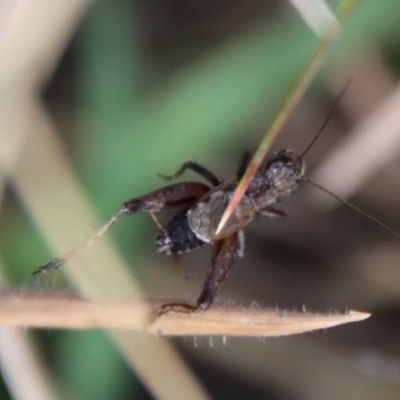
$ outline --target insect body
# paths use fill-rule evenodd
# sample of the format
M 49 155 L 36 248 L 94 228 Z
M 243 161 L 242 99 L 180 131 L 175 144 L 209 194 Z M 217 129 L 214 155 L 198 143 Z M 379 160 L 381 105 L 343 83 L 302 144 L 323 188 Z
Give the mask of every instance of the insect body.
M 248 157 L 245 157 L 240 166 L 236 179 L 224 183 L 219 181 L 213 173 L 196 163 L 190 162 L 183 164 L 176 174 L 169 178 L 180 176 L 187 169 L 191 169 L 207 180 L 210 186 L 197 182 L 185 182 L 167 186 L 143 196 L 125 202 L 106 224 L 97 231 L 88 241 L 71 252 L 37 269 L 34 273 L 43 273 L 60 266 L 92 243 L 109 229 L 112 224 L 123 214 L 131 215 L 144 210 L 151 213 L 171 210 L 177 212 L 163 225 L 159 224 L 159 230 L 156 240 L 156 251 L 170 255 L 177 259 L 179 254 L 193 250 L 205 244 L 212 244 L 214 250 L 212 259 L 202 291 L 195 305 L 180 303 L 165 304 L 158 309 L 157 317 L 171 311 L 188 313 L 205 311 L 209 307 L 231 268 L 235 259 L 244 255 L 244 237 L 242 228 L 250 222 L 257 215 L 275 218 L 283 218 L 286 214 L 273 206 L 279 199 L 292 193 L 297 187 L 297 183 L 303 176 L 305 167 L 301 156 L 295 156 L 291 151 L 281 151 L 258 171 L 240 202 L 222 230 L 216 235 L 218 225 L 224 211 L 229 202 L 246 167 Z
M 318 132 L 300 156 L 286 150 L 278 153 L 256 172 L 246 191 L 233 212 L 221 230 L 218 229 L 222 217 L 247 167 L 249 157 L 247 153 L 240 164 L 235 181 L 222 182 L 211 172 L 197 163 L 185 162 L 173 176 L 161 176 L 168 179 L 175 178 L 183 174 L 185 170 L 190 169 L 203 177 L 209 185 L 198 182 L 186 182 L 170 185 L 142 196 L 123 203 L 116 213 L 84 243 L 64 256 L 56 258 L 47 264 L 37 269 L 33 274 L 40 274 L 59 267 L 91 245 L 111 227 L 123 214 L 130 215 L 142 211 L 149 212 L 159 228 L 156 240 L 157 251 L 174 257 L 179 266 L 179 254 L 193 250 L 206 244 L 211 244 L 213 248 L 212 260 L 200 295 L 195 305 L 180 303 L 169 303 L 160 307 L 156 315 L 158 317 L 170 311 L 186 313 L 203 312 L 211 305 L 233 264 L 235 259 L 244 255 L 244 241 L 243 228 L 256 216 L 264 216 L 272 218 L 285 218 L 285 212 L 273 207 L 281 198 L 289 195 L 297 188 L 299 180 L 303 180 L 324 191 L 396 236 L 400 238 L 400 233 L 396 231 L 364 211 L 321 186 L 304 175 L 305 170 L 304 157 L 312 147 L 323 131 L 337 104 L 346 91 L 343 91 Z M 174 215 L 162 226 L 153 213 L 162 211 L 175 211 Z

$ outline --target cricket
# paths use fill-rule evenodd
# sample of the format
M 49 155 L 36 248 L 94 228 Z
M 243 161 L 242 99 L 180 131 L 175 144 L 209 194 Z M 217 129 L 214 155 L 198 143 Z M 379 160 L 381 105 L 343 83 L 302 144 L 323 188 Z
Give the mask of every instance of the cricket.
M 313 181 L 304 174 L 306 169 L 304 158 L 320 136 L 328 122 L 344 91 L 338 99 L 316 135 L 304 151 L 299 155 L 290 150 L 279 151 L 259 168 L 236 208 L 222 229 L 218 229 L 223 214 L 235 190 L 249 163 L 249 152 L 245 153 L 239 165 L 235 179 L 224 182 L 217 178 L 215 174 L 198 163 L 190 161 L 184 163 L 173 176 L 159 175 L 165 179 L 173 179 L 179 177 L 187 170 L 191 170 L 203 178 L 208 183 L 194 182 L 183 182 L 170 185 L 124 202 L 105 224 L 96 231 L 87 241 L 63 256 L 56 258 L 35 270 L 33 274 L 44 274 L 63 265 L 82 251 L 96 242 L 123 215 L 131 215 L 141 212 L 149 212 L 158 228 L 155 244 L 157 252 L 172 256 L 183 275 L 184 270 L 179 258 L 180 254 L 194 250 L 207 244 L 211 244 L 213 248 L 211 261 L 201 293 L 194 305 L 177 302 L 164 304 L 156 311 L 156 318 L 170 312 L 187 313 L 202 313 L 210 307 L 233 265 L 236 258 L 244 256 L 244 237 L 243 228 L 257 216 L 281 219 L 287 217 L 285 212 L 274 205 L 291 194 L 298 188 L 299 182 L 304 181 L 327 193 L 400 238 L 399 233 L 361 209 L 331 192 Z M 155 213 L 166 211 L 174 212 L 164 225 L 160 223 Z

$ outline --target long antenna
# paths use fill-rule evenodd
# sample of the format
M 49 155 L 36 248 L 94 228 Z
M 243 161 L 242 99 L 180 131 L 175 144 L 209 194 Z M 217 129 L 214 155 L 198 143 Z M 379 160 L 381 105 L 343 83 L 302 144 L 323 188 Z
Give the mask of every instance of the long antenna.
M 313 146 L 320 136 L 326 127 L 329 121 L 336 109 L 340 101 L 343 97 L 349 88 L 352 82 L 352 80 L 350 77 L 345 84 L 345 85 L 341 92 L 335 101 L 330 111 L 326 117 L 322 125 L 317 133 L 313 139 L 309 144 L 307 147 L 300 156 L 301 160 Z
M 370 214 L 355 205 L 335 194 L 329 190 L 323 187 L 306 176 L 303 176 L 300 178 L 321 190 L 325 192 L 333 197 L 337 200 L 349 207 L 358 212 L 368 219 L 374 222 L 381 227 L 386 230 L 393 234 L 400 239 L 400 233 L 398 232 Z
M 323 187 L 306 176 L 302 175 L 300 178 L 328 194 L 340 202 L 358 212 L 368 219 L 372 221 L 384 229 L 388 231 L 400 239 L 400 233 L 385 224 L 381 221 L 365 211 L 355 205 L 344 199 L 327 189 Z M 349 78 L 344 87 L 342 91 L 337 98 L 319 130 L 313 139 L 300 156 L 301 160 L 313 146 L 323 132 L 341 99 L 342 99 L 345 93 L 346 93 L 352 82 L 352 78 Z

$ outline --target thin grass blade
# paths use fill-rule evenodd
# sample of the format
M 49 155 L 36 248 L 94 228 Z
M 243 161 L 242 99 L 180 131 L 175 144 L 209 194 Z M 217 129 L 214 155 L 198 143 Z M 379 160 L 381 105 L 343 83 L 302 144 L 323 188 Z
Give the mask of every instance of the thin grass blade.
M 280 132 L 288 117 L 297 105 L 319 69 L 328 50 L 339 33 L 339 25 L 335 20 L 328 29 L 325 35 L 319 42 L 309 61 L 301 73 L 297 81 L 284 104 L 260 144 L 237 188 L 221 219 L 216 234 L 220 232 L 231 215 L 247 189 L 252 179 L 259 168 L 274 140 Z M 339 5 L 336 13 L 338 22 L 343 23 L 348 17 L 357 4 L 359 0 L 342 0 Z

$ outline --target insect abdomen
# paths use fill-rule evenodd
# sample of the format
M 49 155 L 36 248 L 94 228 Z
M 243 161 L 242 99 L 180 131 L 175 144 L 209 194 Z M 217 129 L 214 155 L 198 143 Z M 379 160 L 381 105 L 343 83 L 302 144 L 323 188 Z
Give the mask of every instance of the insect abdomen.
M 189 226 L 186 213 L 178 213 L 172 217 L 157 235 L 156 242 L 157 251 L 168 254 L 186 252 L 197 248 L 205 244 L 205 242 L 198 238 Z

